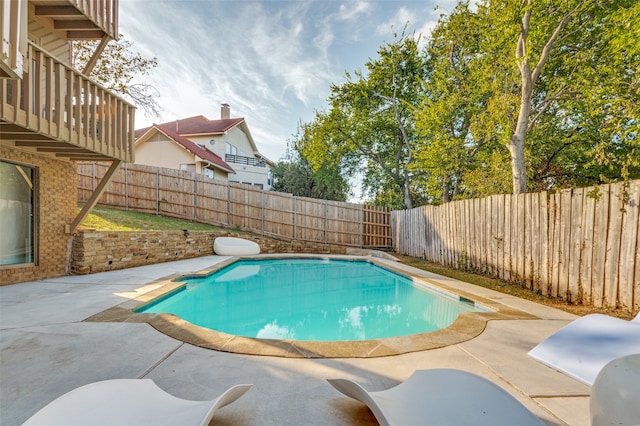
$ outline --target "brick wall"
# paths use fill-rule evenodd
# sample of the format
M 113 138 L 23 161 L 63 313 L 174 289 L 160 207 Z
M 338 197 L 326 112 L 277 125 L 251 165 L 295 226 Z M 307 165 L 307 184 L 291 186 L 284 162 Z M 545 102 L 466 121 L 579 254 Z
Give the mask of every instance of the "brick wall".
M 70 272 L 74 274 L 86 274 L 171 261 L 213 254 L 213 242 L 216 237 L 237 237 L 249 239 L 259 244 L 262 253 L 297 253 L 346 254 L 346 247 L 321 244 L 287 242 L 235 231 L 190 231 L 189 237 L 185 237 L 182 231 L 146 232 L 122 231 L 115 232 L 101 231 L 81 231 L 75 235 L 72 248 Z
M 77 180 L 75 163 L 68 162 L 3 145 L 0 149 L 0 158 L 10 161 L 36 167 L 37 171 L 36 194 L 36 246 L 37 265 L 28 267 L 18 267 L 10 266 L 0 267 L 0 284 L 8 284 L 64 275 L 66 271 L 67 248 L 71 235 L 64 233 L 64 226 L 71 223 L 75 216 L 77 201 Z

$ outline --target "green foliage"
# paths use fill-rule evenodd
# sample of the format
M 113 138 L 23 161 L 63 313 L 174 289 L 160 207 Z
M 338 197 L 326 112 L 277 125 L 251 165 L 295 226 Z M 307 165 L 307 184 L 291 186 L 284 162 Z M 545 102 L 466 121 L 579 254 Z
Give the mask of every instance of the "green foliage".
M 509 177 L 512 168 L 505 148 L 513 139 L 522 106 L 523 63 L 527 62 L 531 73 L 540 64 L 527 105 L 524 152 L 528 190 L 534 191 L 591 185 L 640 176 L 639 164 L 638 129 L 640 125 L 638 67 L 640 63 L 638 26 L 629 25 L 640 20 L 639 3 L 626 0 L 552 2 L 545 1 L 486 0 L 479 3 L 476 12 L 469 11 L 467 3 L 459 3 L 449 16 L 443 16 L 434 30 L 428 48 L 429 71 L 422 96 L 423 100 L 416 112 L 416 126 L 424 136 L 417 151 L 418 166 L 431 171 L 425 184 L 433 197 L 441 196 L 443 201 L 459 197 L 481 196 L 511 191 Z M 525 13 L 531 13 L 528 31 L 524 39 L 522 59 L 516 60 L 515 52 Z M 542 57 L 547 46 L 549 57 Z
M 313 121 L 303 125 L 299 146 L 313 171 L 329 165 L 347 177 L 362 173 L 365 192 L 371 200 L 399 209 L 421 203 L 439 203 L 461 198 L 486 196 L 498 193 L 551 190 L 640 178 L 640 24 L 640 2 L 632 0 L 480 0 L 473 11 L 467 2 L 460 2 L 449 15 L 442 15 L 422 52 L 415 39 L 404 35 L 378 49 L 378 57 L 367 62 L 365 72 L 347 73 L 345 83 L 332 86 L 328 110 L 317 112 Z
M 146 83 L 135 83 L 134 79 L 148 75 L 157 65 L 157 58 L 147 59 L 139 53 L 132 50 L 133 43 L 120 34 L 118 40 L 113 40 L 108 43 L 90 74 L 90 77 L 109 90 L 119 93 L 144 111 L 146 116 L 150 118 L 160 118 L 160 108 L 158 104 L 159 92 L 154 86 Z M 81 41 L 72 41 L 72 63 L 75 69 L 82 71 L 92 56 L 100 41 Z
M 420 86 L 426 69 L 423 56 L 419 54 L 417 40 L 403 34 L 393 42 L 385 44 L 379 49 L 377 58 L 366 61 L 366 73 L 358 71 L 346 74 L 346 82 L 331 87 L 330 106 L 329 111 L 317 111 L 313 122 L 302 125 L 303 137 L 300 144 L 300 151 L 308 161 L 313 170 L 318 170 L 324 166 L 341 170 L 350 177 L 363 172 L 366 177 L 363 182 L 363 190 L 374 198 L 387 199 L 383 194 L 390 188 L 401 194 L 403 207 L 412 207 L 412 183 L 422 171 L 412 167 L 414 145 L 417 138 L 412 110 L 418 100 Z
M 313 170 L 306 159 L 299 154 L 297 140 L 289 143 L 285 159 L 278 162 L 272 169 L 274 180 L 272 191 L 290 193 L 296 196 L 338 201 L 346 201 L 349 194 L 349 188 L 348 181 L 335 169 L 331 169 L 332 163 L 322 164 L 318 169 Z
M 524 60 L 529 63 L 533 73 L 540 72 L 533 84 L 526 126 L 525 154 L 528 183 L 527 189 L 533 191 L 590 185 L 638 176 L 637 150 L 638 102 L 637 71 L 639 60 L 636 37 L 629 37 L 631 31 L 638 32 L 637 27 L 628 24 L 639 17 L 637 2 L 626 0 L 587 1 L 573 0 L 559 3 L 550 1 L 532 1 L 527 8 L 521 8 L 524 3 L 507 0 L 484 1 L 477 11 L 485 25 L 484 33 L 492 33 L 482 50 L 496 49 L 505 53 L 496 55 L 503 58 L 515 48 L 520 25 L 519 21 L 511 18 L 501 21 L 501 16 L 523 16 L 527 9 L 531 16 L 529 31 L 526 35 L 525 54 L 521 62 L 507 61 L 493 73 L 512 83 L 497 89 L 495 95 L 521 101 L 522 80 L 514 79 L 514 73 Z M 516 114 L 522 107 L 514 102 L 510 105 L 503 104 L 503 112 L 491 110 L 487 121 L 489 130 L 493 127 L 498 135 L 505 129 L 514 133 Z M 542 61 L 545 47 L 550 47 L 546 61 Z M 560 36 L 553 40 L 556 31 Z
M 427 80 L 423 83 L 421 100 L 415 111 L 416 129 L 421 134 L 417 145 L 415 166 L 428 171 L 424 184 L 427 188 L 428 198 L 444 202 L 463 197 L 486 195 L 479 187 L 469 186 L 474 180 L 467 181 L 467 175 L 477 169 L 484 169 L 487 165 L 481 160 L 500 147 L 500 139 L 492 132 L 483 133 L 483 121 L 490 106 L 492 86 L 484 81 L 484 70 L 482 62 L 477 60 L 481 54 L 480 47 L 482 25 L 477 15 L 470 11 L 467 3 L 459 3 L 450 15 L 442 18 L 432 33 L 427 49 Z

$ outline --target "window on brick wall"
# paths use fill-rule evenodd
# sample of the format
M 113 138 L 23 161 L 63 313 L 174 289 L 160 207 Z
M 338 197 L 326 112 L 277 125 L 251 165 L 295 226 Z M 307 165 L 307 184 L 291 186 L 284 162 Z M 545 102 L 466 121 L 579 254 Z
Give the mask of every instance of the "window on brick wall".
M 0 165 L 0 236 L 0 266 L 30 263 L 35 263 L 35 212 L 34 205 L 35 196 L 36 168 L 17 164 L 1 160 Z

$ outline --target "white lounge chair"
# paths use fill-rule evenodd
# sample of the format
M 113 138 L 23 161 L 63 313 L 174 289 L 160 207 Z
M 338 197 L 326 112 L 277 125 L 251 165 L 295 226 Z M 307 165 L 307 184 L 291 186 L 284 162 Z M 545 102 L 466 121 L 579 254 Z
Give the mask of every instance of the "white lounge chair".
M 618 358 L 608 363 L 598 374 L 593 384 L 590 399 L 590 406 L 591 426 L 597 426 L 613 425 L 624 426 L 640 425 L 640 354 L 634 354 Z
M 240 256 L 248 256 L 260 254 L 260 246 L 255 242 L 241 238 L 231 237 L 219 237 L 214 240 L 213 249 L 217 255 Z
M 589 314 L 569 323 L 539 344 L 527 354 L 533 358 L 586 384 L 591 386 L 600 370 L 608 363 L 617 358 L 627 355 L 640 353 L 640 314 L 630 321 L 600 314 Z
M 485 378 L 462 370 L 446 369 L 416 370 L 404 383 L 383 391 L 369 392 L 356 382 L 344 379 L 328 379 L 329 383 L 340 392 L 367 405 L 382 426 L 393 425 L 502 425 L 509 426 L 544 425 L 543 422 L 512 396 L 500 387 Z
M 237 400 L 253 386 L 249 384 L 243 384 L 232 387 L 216 399 L 208 401 L 193 401 L 181 399 L 167 393 L 149 379 L 117 379 L 92 383 L 75 389 L 57 398 L 39 411 L 23 424 L 28 426 L 45 425 L 49 426 L 124 425 L 208 425 L 217 410 Z

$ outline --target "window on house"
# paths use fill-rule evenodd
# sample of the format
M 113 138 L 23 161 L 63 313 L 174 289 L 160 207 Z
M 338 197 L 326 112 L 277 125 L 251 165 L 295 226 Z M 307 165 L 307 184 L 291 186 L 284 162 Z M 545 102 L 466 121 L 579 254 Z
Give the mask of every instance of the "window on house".
M 262 190 L 263 188 L 263 184 L 254 184 L 254 186 Z
M 0 236 L 0 266 L 30 263 L 35 263 L 35 189 L 36 169 L 28 166 L 11 163 L 4 161 L 0 161 Z
M 179 170 L 181 170 L 191 172 L 195 172 L 196 168 L 195 164 L 190 164 L 182 163 L 181 165 L 180 163 Z
M 204 169 L 203 170 L 203 174 L 205 177 L 213 179 L 215 174 L 213 169 L 206 168 Z
M 226 145 L 226 149 L 225 153 L 228 155 L 237 155 L 238 149 L 237 151 L 237 147 L 227 142 Z

